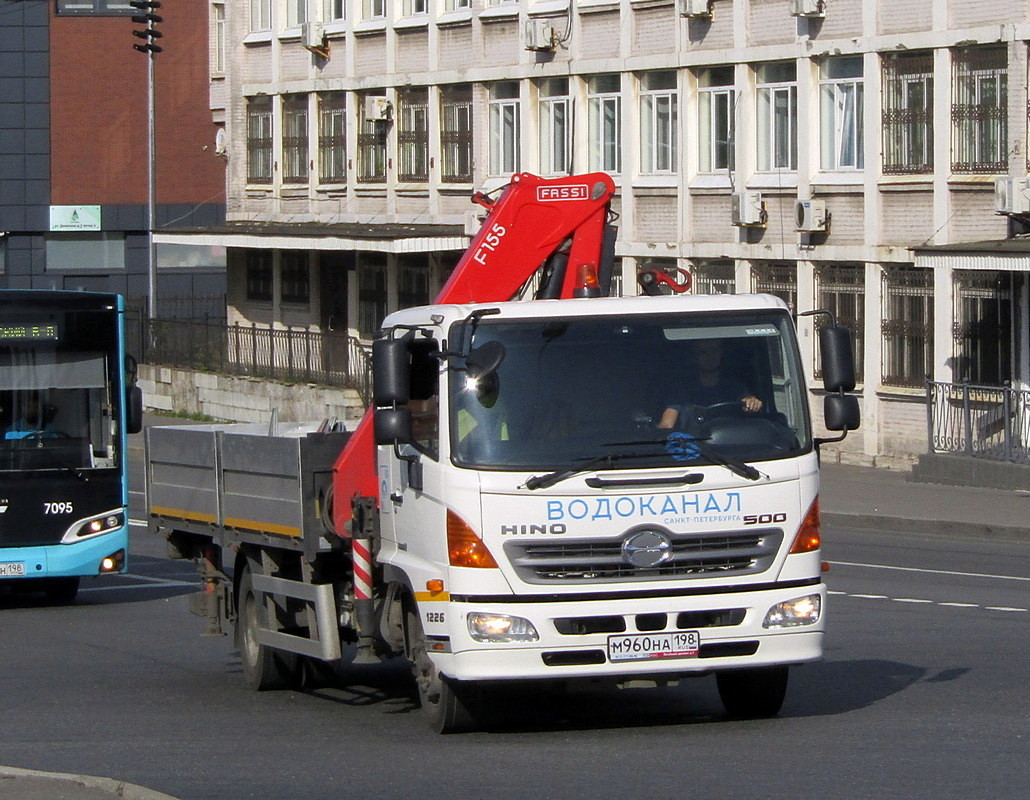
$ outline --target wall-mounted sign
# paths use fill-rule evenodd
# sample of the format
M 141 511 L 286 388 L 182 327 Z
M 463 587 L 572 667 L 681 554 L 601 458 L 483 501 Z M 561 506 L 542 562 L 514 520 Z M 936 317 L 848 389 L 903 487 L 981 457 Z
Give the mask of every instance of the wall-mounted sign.
M 73 205 L 71 206 L 50 206 L 50 232 L 67 231 L 101 231 L 101 205 Z

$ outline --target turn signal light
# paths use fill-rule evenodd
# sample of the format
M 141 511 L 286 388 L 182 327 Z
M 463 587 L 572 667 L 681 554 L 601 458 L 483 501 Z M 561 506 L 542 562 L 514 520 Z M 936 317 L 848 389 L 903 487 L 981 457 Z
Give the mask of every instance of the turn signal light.
M 813 552 L 819 549 L 821 544 L 819 502 L 817 497 L 809 509 L 795 537 L 789 553 L 794 554 Z
M 467 523 L 454 513 L 448 509 L 446 521 L 449 561 L 451 566 L 477 568 L 498 568 L 497 563 L 481 538 L 477 536 Z

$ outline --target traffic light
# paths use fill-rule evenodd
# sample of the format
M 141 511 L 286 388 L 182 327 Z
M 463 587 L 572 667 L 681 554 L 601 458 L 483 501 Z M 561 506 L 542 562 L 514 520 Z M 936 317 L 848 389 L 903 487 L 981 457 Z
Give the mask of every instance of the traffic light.
M 154 0 L 130 0 L 129 5 L 143 13 L 131 16 L 131 20 L 136 23 L 147 24 L 146 29 L 133 29 L 133 35 L 146 41 L 142 44 L 133 44 L 134 49 L 146 53 L 158 53 L 164 49 L 153 41 L 163 36 L 156 28 L 156 24 L 162 21 L 162 17 L 153 12 L 161 6 L 161 2 Z

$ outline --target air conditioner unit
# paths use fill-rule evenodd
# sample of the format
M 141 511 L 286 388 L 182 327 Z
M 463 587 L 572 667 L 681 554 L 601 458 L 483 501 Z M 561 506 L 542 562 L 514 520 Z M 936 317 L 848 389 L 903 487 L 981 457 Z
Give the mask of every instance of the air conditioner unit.
M 805 232 L 826 231 L 828 223 L 828 217 L 825 201 L 816 199 L 802 200 L 798 199 L 795 204 L 794 210 L 795 230 Z
M 523 31 L 523 40 L 525 49 L 533 51 L 553 51 L 557 44 L 558 37 L 557 32 L 552 25 L 550 19 L 542 18 L 528 18 L 525 23 Z
M 760 191 L 741 191 L 732 193 L 731 202 L 731 221 L 734 226 L 760 226 L 766 224 L 766 212 Z
M 303 23 L 301 27 L 301 42 L 303 47 L 310 49 L 324 49 L 325 45 L 325 35 L 322 22 L 318 21 L 309 21 Z
M 790 0 L 790 12 L 792 16 L 799 17 L 821 17 L 825 16 L 825 0 Z
M 710 19 L 713 16 L 712 5 L 713 0 L 678 0 L 679 15 L 694 18 L 706 18 Z
M 392 107 L 388 99 L 383 96 L 365 96 L 363 103 L 364 119 L 371 121 L 389 120 L 391 116 Z
M 995 208 L 998 213 L 1007 214 L 1030 214 L 1030 178 L 1022 178 L 1004 177 L 996 179 L 995 186 Z

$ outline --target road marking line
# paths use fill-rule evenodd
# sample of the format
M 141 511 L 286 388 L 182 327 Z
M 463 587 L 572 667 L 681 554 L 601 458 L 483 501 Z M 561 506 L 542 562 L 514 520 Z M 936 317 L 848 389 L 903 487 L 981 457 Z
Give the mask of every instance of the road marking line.
M 887 595 L 867 594 L 853 594 L 849 596 L 864 599 L 888 599 Z
M 973 603 L 950 601 L 936 601 L 918 598 L 895 598 L 882 595 L 840 592 L 830 592 L 830 594 L 836 594 L 859 599 L 886 599 L 894 602 L 914 604 L 923 604 L 954 608 L 982 608 L 986 610 L 1014 613 L 1030 613 L 1030 608 L 994 606 L 983 606 Z
M 959 608 L 978 608 L 979 604 L 959 602 L 940 602 L 939 605 L 943 606 Z
M 891 598 L 895 602 L 907 603 L 920 604 L 931 604 L 935 602 L 927 599 L 907 598 Z
M 919 568 L 904 567 L 853 562 L 842 562 L 830 561 L 830 565 L 846 566 L 919 573 L 955 576 L 984 578 L 1025 582 L 1030 582 L 1030 577 L 989 574 Z
M 1029 610 L 1025 608 L 1007 607 L 990 606 L 986 606 L 985 610 L 999 611 L 1006 612 L 1021 612 L 1025 613 Z

